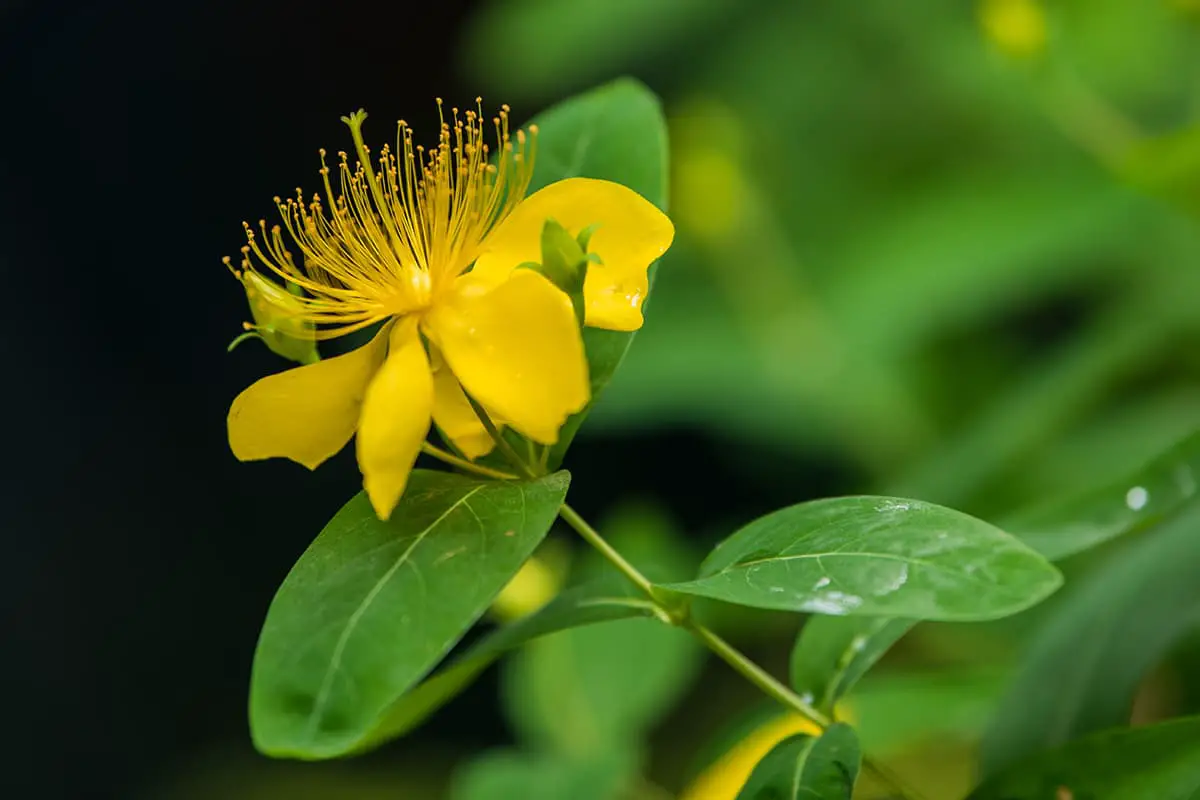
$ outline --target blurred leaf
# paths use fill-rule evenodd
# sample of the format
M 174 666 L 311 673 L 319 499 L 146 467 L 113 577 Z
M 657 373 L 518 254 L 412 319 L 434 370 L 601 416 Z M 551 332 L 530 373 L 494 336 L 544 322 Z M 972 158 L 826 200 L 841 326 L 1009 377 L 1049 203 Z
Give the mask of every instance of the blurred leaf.
M 1086 256 L 1097 252 L 1096 237 L 1110 239 L 1128 235 L 1129 220 L 1140 207 L 1138 197 L 1108 181 L 1098 172 L 1048 171 L 1042 163 L 1015 173 L 1013 169 L 953 176 L 940 184 L 897 195 L 879 219 L 865 219 L 834 260 L 828 292 L 829 311 L 845 331 L 873 353 L 888 355 L 908 352 L 940 332 L 995 315 L 1003 308 L 1020 307 L 1035 297 L 1094 273 L 1099 262 Z
M 828 714 L 833 711 L 835 703 L 902 637 L 916 624 L 915 620 L 875 617 L 841 617 L 819 615 L 808 618 L 796 640 L 790 659 L 790 676 L 792 687 L 803 696 L 807 696 L 818 709 Z
M 670 709 L 698 675 L 703 650 L 684 632 L 655 620 L 630 619 L 571 629 L 532 642 L 505 663 L 503 700 L 510 719 L 526 741 L 561 752 L 578 755 L 636 741 Z
M 864 748 L 870 751 L 893 752 L 935 739 L 975 740 L 991 718 L 1004 687 L 1004 675 L 997 671 L 942 669 L 913 673 L 899 673 L 878 670 L 870 673 L 854 688 L 846 702 Z
M 1193 800 L 1200 792 L 1200 717 L 1190 717 L 1145 727 L 1107 731 L 1076 740 L 1053 751 L 1034 755 L 986 782 L 971 794 L 969 800 L 1041 800 L 1056 797 L 1086 800 Z
M 819 737 L 801 735 L 792 737 L 777 745 L 757 766 L 743 789 L 737 796 L 738 800 L 850 800 L 861 762 L 861 753 L 855 733 L 848 725 L 839 723 L 830 727 Z
M 1062 583 L 1055 567 L 1003 531 L 958 511 L 918 501 L 878 497 L 842 497 L 799 504 L 759 518 L 723 541 L 706 559 L 696 580 L 663 585 L 665 589 L 758 607 L 836 615 L 854 614 L 965 621 L 997 618 L 1022 610 L 1045 598 Z
M 1191 87 L 1187 81 L 1178 79 L 1193 69 L 1196 40 L 1193 30 L 1180 22 L 1178 5 L 1170 2 L 1143 3 L 1126 0 L 1090 0 L 1085 3 L 1045 3 L 1057 22 L 1058 33 L 1052 45 L 1059 59 L 1077 69 L 1093 90 L 1102 94 L 1109 102 L 1132 107 L 1167 107 L 1171 104 L 1186 102 Z
M 1150 355 L 1178 341 L 1185 330 L 1194 330 L 1197 318 L 1191 300 L 1193 287 L 1173 279 L 1145 287 L 1145 292 L 1125 302 L 1037 364 L 1025 369 L 1012 390 L 999 396 L 967 426 L 912 469 L 888 485 L 892 493 L 934 498 L 942 502 L 963 502 L 1001 470 L 1019 462 L 1019 458 L 1051 438 L 1065 423 L 1102 399 L 1113 385 L 1144 368 Z
M 564 471 L 530 483 L 481 481 L 447 473 L 416 470 L 390 521 L 380 522 L 362 492 L 350 501 L 330 521 L 288 574 L 271 605 L 258 643 L 251 680 L 250 719 L 254 743 L 261 752 L 274 756 L 318 759 L 339 756 L 358 748 L 393 702 L 433 667 L 482 613 L 547 533 L 567 490 L 569 477 Z
M 573 627 L 654 614 L 650 602 L 632 596 L 632 591 L 623 580 L 596 581 L 567 589 L 539 610 L 484 637 L 450 665 L 436 673 L 399 698 L 386 712 L 364 742 L 365 747 L 400 736 L 412 730 L 473 682 L 475 678 L 505 652 L 537 637 Z
M 566 84 L 592 81 L 623 68 L 632 57 L 676 43 L 736 12 L 737 4 L 732 0 L 707 0 L 701 4 L 676 0 L 573 0 L 569 5 L 553 0 L 508 0 L 483 7 L 470 21 L 460 52 L 468 57 L 467 68 L 479 81 L 528 95 L 554 93 Z
M 616 800 L 624 786 L 635 773 L 636 761 L 629 753 L 618 751 L 600 751 L 588 754 L 588 758 L 575 760 L 548 754 L 529 754 L 512 751 L 492 751 L 469 763 L 456 774 L 450 795 L 451 800 L 587 800 Z
M 1197 492 L 1197 477 L 1200 473 L 1200 433 L 1196 433 L 1123 479 L 1103 488 L 1047 503 L 1014 516 L 1004 522 L 1004 528 L 1049 559 L 1057 561 L 1111 539 L 1148 526 L 1176 512 Z
M 1192 502 L 1168 522 L 1118 544 L 1099 568 L 1071 582 L 1030 645 L 983 742 L 980 763 L 986 776 L 1047 746 L 1060 744 L 1086 733 L 1127 722 L 1137 686 L 1148 670 L 1159 662 L 1177 640 L 1200 621 L 1200 582 L 1196 579 L 1200 555 L 1200 502 Z
M 667 206 L 667 131 L 659 100 L 646 86 L 626 77 L 574 97 L 543 112 L 528 124 L 538 126 L 537 153 L 530 192 L 556 181 L 572 177 L 586 177 L 609 180 L 629 187 L 664 211 Z M 584 339 L 589 366 L 593 404 L 606 387 L 632 341 L 634 333 L 585 328 Z M 550 467 L 557 467 L 591 407 L 567 419 L 550 454 Z M 650 273 L 652 288 L 655 266 Z
M 1129 152 L 1119 168 L 1124 177 L 1136 186 L 1166 199 L 1193 215 L 1200 216 L 1200 125 L 1195 125 L 1165 136 L 1144 140 Z
M 1072 495 L 1126 478 L 1135 465 L 1142 465 L 1166 451 L 1200 427 L 1200 386 L 1171 387 L 1126 399 L 1121 398 L 1088 417 L 1078 420 L 1078 424 L 1038 449 L 1032 456 L 1006 472 L 1002 480 L 1014 490 L 1014 495 L 1029 504 L 1058 495 Z
M 503 665 L 503 699 L 510 719 L 526 741 L 575 755 L 635 742 L 672 707 L 698 676 L 704 651 L 684 632 L 653 619 L 631 619 L 565 631 L 533 642 Z M 609 541 L 635 565 L 650 576 L 685 574 L 695 564 L 691 553 L 667 517 L 652 506 L 629 503 L 606 517 L 600 526 Z M 614 580 L 612 566 L 595 555 L 581 565 L 580 576 L 604 575 Z

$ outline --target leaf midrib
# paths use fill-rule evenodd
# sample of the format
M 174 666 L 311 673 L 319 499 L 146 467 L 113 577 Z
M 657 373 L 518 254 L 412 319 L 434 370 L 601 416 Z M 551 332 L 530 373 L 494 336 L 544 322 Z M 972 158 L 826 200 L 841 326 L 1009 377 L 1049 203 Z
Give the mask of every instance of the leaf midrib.
M 324 675 L 308 721 L 307 737 L 311 740 L 322 716 L 332 688 L 333 679 L 340 667 L 341 660 L 349 641 L 361 619 L 379 594 L 415 549 L 433 529 L 439 525 L 454 511 L 466 503 L 469 498 L 483 489 L 483 484 L 472 488 L 452 504 L 422 531 L 416 535 L 411 543 L 397 558 L 391 567 L 377 580 L 350 617 L 335 647 Z

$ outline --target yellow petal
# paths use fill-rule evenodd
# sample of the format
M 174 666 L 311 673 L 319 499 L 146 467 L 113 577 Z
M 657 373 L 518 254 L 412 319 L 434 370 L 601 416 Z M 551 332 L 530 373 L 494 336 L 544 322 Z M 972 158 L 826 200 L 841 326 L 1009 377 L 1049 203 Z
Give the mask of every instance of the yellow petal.
M 480 278 L 496 284 L 523 262 L 541 262 L 540 242 L 541 230 L 547 218 L 553 218 L 575 236 L 588 225 L 598 225 L 589 243 L 589 251 L 597 254 L 604 263 L 589 265 L 585 284 L 586 324 L 595 327 L 626 331 L 639 329 L 643 320 L 640 308 L 648 290 L 647 268 L 665 252 L 673 241 L 674 229 L 672 223 L 658 208 L 629 188 L 613 182 L 586 178 L 570 178 L 547 186 L 523 201 L 487 238 L 473 271 Z
M 244 461 L 284 456 L 312 469 L 340 450 L 353 435 L 358 422 L 364 394 L 372 376 L 383 361 L 386 339 L 386 327 L 367 344 L 346 354 L 262 378 L 242 392 L 233 402 L 227 420 L 229 442 L 235 457 Z
M 559 429 L 569 415 L 583 408 L 589 398 L 587 367 L 580 331 L 569 298 L 539 273 L 523 268 L 493 289 L 467 274 L 426 316 L 425 329 L 466 391 L 478 402 L 530 439 L 543 444 L 556 443 Z
M 457 379 L 447 366 L 433 372 L 434 389 L 433 418 L 441 431 L 467 459 L 476 459 L 490 452 L 494 446 L 494 441 L 469 403 Z M 494 414 L 493 419 L 499 423 Z
M 359 465 L 364 477 L 364 487 L 379 518 L 386 520 L 402 495 L 409 476 L 429 429 L 434 391 L 431 370 L 418 330 L 416 318 L 406 318 L 395 324 L 390 334 L 387 358 L 367 388 L 356 442 Z
M 682 795 L 682 800 L 735 800 L 749 778 L 755 766 L 782 740 L 798 733 L 804 733 L 815 736 L 821 734 L 818 727 L 795 714 L 773 719 L 756 729 L 701 773 Z

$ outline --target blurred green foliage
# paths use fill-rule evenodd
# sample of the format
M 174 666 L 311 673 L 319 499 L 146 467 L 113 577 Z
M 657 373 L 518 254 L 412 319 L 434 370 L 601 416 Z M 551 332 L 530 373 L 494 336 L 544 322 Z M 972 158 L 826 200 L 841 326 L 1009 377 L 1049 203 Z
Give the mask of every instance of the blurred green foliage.
M 680 239 L 666 262 L 645 329 L 587 432 L 699 426 L 749 446 L 847 460 L 891 492 L 993 512 L 1119 473 L 1189 431 L 1200 421 L 1200 408 L 1189 402 L 1198 366 L 1186 345 L 1200 334 L 1190 300 L 1200 286 L 1195 203 L 1181 202 L 1200 186 L 1200 144 L 1189 130 L 1200 96 L 1197 15 L 1184 4 L 1138 0 L 1045 3 L 1047 39 L 1042 53 L 1015 59 L 989 38 L 974 4 L 934 0 L 833 4 L 575 0 L 514 0 L 493 3 L 473 21 L 463 51 L 475 82 L 520 107 L 532 107 L 617 72 L 634 71 L 664 95 L 671 127 L 673 208 Z M 1036 469 L 1049 459 L 1053 475 Z
M 685 428 L 713 436 L 749 479 L 778 482 L 779 457 L 837 463 L 864 480 L 852 490 L 918 497 L 1004 522 L 1064 520 L 1026 509 L 1092 508 L 1106 529 L 1063 563 L 1068 588 L 1042 608 L 987 626 L 924 624 L 907 633 L 845 700 L 865 751 L 883 754 L 932 799 L 963 797 L 975 781 L 972 749 L 987 730 L 996 765 L 1116 721 L 1150 721 L 1200 711 L 1200 640 L 1186 638 L 1200 607 L 1186 576 L 1196 574 L 1193 486 L 1168 510 L 1181 513 L 1160 530 L 1147 525 L 1118 490 L 1145 463 L 1200 426 L 1200 4 L 1183 0 L 1030 0 L 1046 28 L 1037 36 L 992 14 L 1000 4 L 932 0 L 801 3 L 790 0 L 492 0 L 470 22 L 458 49 L 467 78 L 483 92 L 528 112 L 620 74 L 635 74 L 662 95 L 670 129 L 671 199 L 678 240 L 660 267 L 645 326 L 581 436 Z M 487 754 L 460 773 L 463 797 L 500 797 L 514 785 L 533 798 L 547 772 L 528 768 L 586 734 L 538 713 L 538 702 L 597 703 L 595 736 L 647 736 L 647 753 L 583 747 L 676 791 L 695 773 L 688 757 L 745 715 L 749 700 L 722 674 L 703 673 L 704 698 L 665 718 L 666 709 L 623 709 L 605 694 L 630 676 L 621 668 L 604 669 L 609 636 L 636 638 L 647 620 L 625 620 L 557 634 L 533 644 L 505 668 L 506 704 L 520 749 Z M 762 647 L 766 662 L 784 675 L 790 641 L 772 618 L 717 607 L 711 617 L 730 637 Z M 583 652 L 598 683 L 557 687 L 547 676 Z M 662 671 L 694 678 L 696 664 L 681 649 L 659 657 Z M 1018 714 L 1035 684 L 1046 688 L 1039 717 Z M 576 758 L 579 768 L 550 778 L 585 781 L 597 762 Z M 1170 590 L 1147 603 L 1145 592 L 1165 576 Z M 628 543 L 670 541 L 672 534 L 647 534 Z M 639 522 L 613 522 L 614 539 Z M 1142 631 L 1142 646 L 1123 646 L 1132 631 Z M 1069 504 L 1091 495 L 1109 506 Z M 1162 498 L 1149 481 L 1151 512 Z
M 1082 525 L 1112 525 L 1089 544 L 1139 529 L 1147 555 L 1126 567 L 1120 541 L 1067 560 L 1067 597 L 1013 620 L 982 627 L 924 625 L 911 632 L 850 695 L 865 747 L 895 751 L 900 772 L 943 741 L 975 741 L 991 720 L 1010 678 L 998 671 L 1023 659 L 1026 635 L 1061 651 L 1088 629 L 1054 620 L 1072 616 L 1138 621 L 1140 566 L 1182 551 L 1141 522 L 1177 491 L 1170 475 L 1147 475 L 1148 508 L 1125 507 L 1139 467 L 1200 426 L 1200 136 L 1200 5 L 1179 0 L 1029 0 L 1041 31 L 1018 20 L 1011 3 L 926 0 L 848 3 L 510 0 L 493 2 L 475 18 L 462 47 L 469 73 L 484 90 L 529 109 L 616 74 L 635 73 L 664 97 L 671 135 L 672 211 L 679 238 L 661 268 L 646 325 L 583 436 L 680 428 L 715 436 L 738 469 L 776 483 L 780 457 L 841 463 L 869 490 L 943 503 L 1002 522 L 1056 523 L 1054 547 L 1067 547 L 1064 511 L 1080 510 Z M 1129 692 L 1160 696 L 1190 656 L 1178 643 L 1188 609 L 1157 605 L 1167 629 L 1151 655 L 1128 652 L 1115 632 L 1102 664 L 1132 684 L 1104 701 L 1128 717 Z M 961 797 L 972 781 L 969 749 L 931 762 L 950 778 L 923 782 L 932 797 Z M 1149 718 L 1197 710 L 1169 699 L 1198 692 L 1169 692 Z M 1106 605 L 1105 575 L 1131 589 Z M 1088 593 L 1101 604 L 1073 612 Z M 1015 718 L 1018 685 L 1005 703 Z M 1146 684 L 1147 661 L 1162 667 Z M 726 534 L 735 519 L 712 524 Z M 752 640 L 744 624 L 729 631 Z

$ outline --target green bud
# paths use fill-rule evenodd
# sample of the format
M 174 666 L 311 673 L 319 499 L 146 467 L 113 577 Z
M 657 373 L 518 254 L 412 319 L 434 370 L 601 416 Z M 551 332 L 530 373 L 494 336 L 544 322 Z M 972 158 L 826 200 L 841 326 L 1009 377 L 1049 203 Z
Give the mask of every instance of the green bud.
M 585 251 L 595 226 L 590 226 L 582 230 L 578 237 L 572 237 L 565 228 L 553 219 L 547 219 L 541 237 L 542 264 L 529 263 L 521 264 L 519 268 L 533 269 L 546 277 L 570 298 L 580 324 L 583 325 L 585 312 L 583 289 L 589 263 L 599 260 Z
M 227 349 L 231 350 L 248 338 L 258 338 L 273 352 L 287 359 L 303 364 L 311 364 L 319 360 L 315 336 L 315 327 L 296 313 L 300 308 L 294 297 L 303 296 L 303 289 L 290 283 L 285 288 L 251 271 L 247 270 L 235 274 L 243 284 L 254 323 L 246 323 L 247 332 L 240 335 L 231 342 Z

